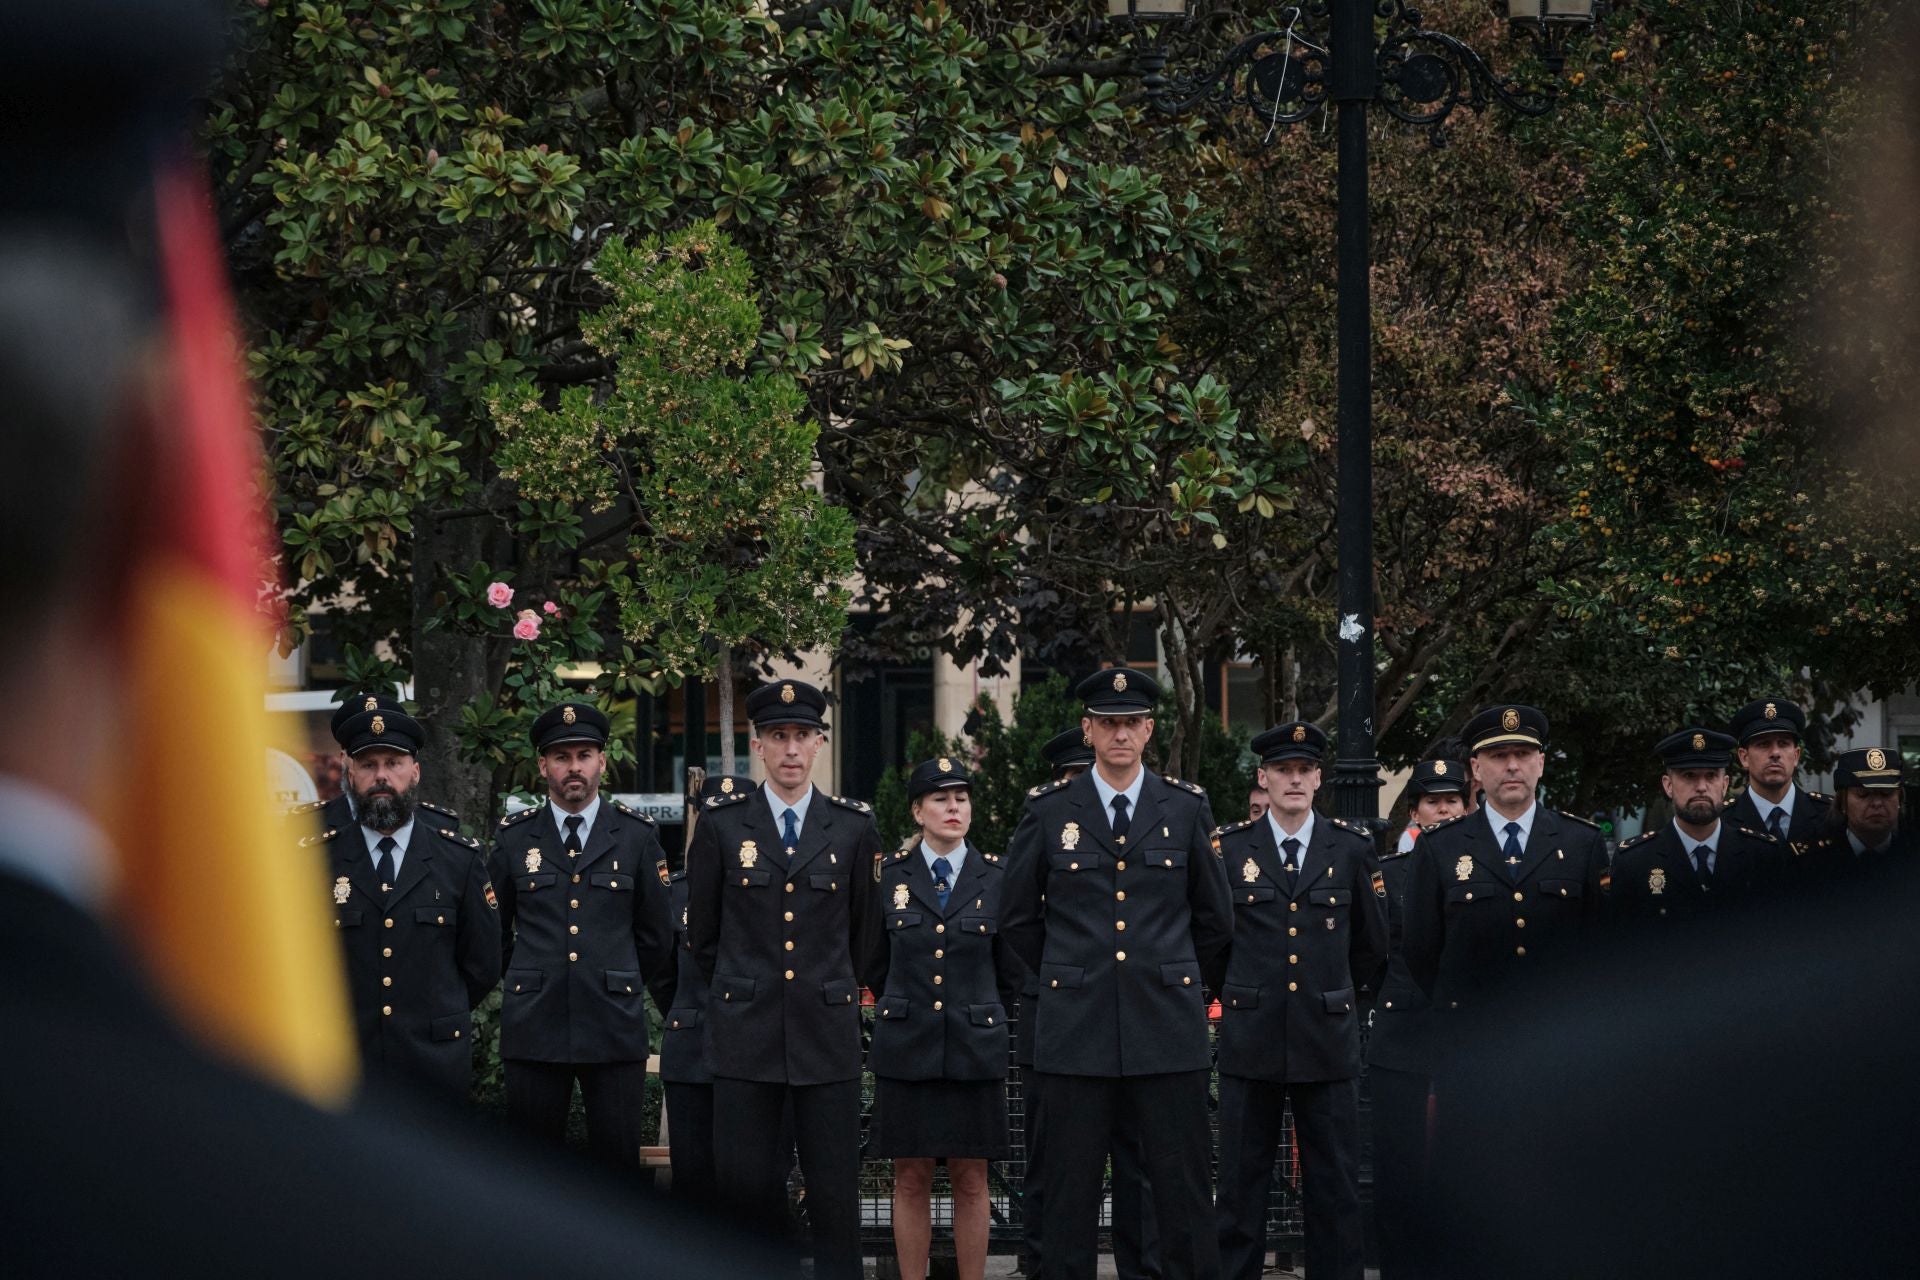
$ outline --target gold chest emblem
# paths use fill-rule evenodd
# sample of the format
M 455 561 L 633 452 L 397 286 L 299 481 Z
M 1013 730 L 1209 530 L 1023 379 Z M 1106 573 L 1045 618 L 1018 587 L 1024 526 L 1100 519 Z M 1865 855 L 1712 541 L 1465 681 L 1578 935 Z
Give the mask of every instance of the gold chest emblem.
M 909 886 L 905 883 L 899 883 L 894 886 L 893 893 L 893 909 L 902 910 L 909 906 L 910 896 Z
M 1060 838 L 1063 849 L 1074 852 L 1079 842 L 1081 833 L 1078 823 L 1068 822 L 1063 827 Z
M 526 872 L 530 874 L 538 872 L 542 863 L 541 852 L 537 849 L 530 849 L 525 856 L 525 864 Z
M 1259 879 L 1260 873 L 1259 868 L 1254 859 L 1248 858 L 1242 869 L 1243 880 L 1250 884 L 1255 882 Z
M 1665 891 L 1667 879 L 1666 874 L 1663 868 L 1656 867 L 1650 872 L 1648 884 L 1649 892 L 1653 895 L 1662 895 Z
M 1456 862 L 1455 869 L 1457 879 L 1463 882 L 1469 880 L 1472 872 L 1473 863 L 1471 857 L 1462 855 Z
M 739 848 L 738 855 L 740 866 L 744 869 L 750 869 L 755 866 L 758 857 L 756 841 L 748 840 L 742 842 Z
M 333 886 L 333 898 L 336 904 L 343 904 L 348 901 L 351 891 L 350 880 L 343 876 L 337 878 Z

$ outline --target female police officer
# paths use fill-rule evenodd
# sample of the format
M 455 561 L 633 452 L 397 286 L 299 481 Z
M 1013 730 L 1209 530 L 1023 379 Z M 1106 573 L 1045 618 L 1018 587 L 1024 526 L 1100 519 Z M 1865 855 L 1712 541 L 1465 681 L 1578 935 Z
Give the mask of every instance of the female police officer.
M 1000 939 L 999 922 L 1003 869 L 998 855 L 980 851 L 965 840 L 971 823 L 970 776 L 956 761 L 942 756 L 914 768 L 907 789 L 920 836 L 880 867 L 884 938 L 870 974 L 879 995 L 869 1062 L 876 1090 L 868 1155 L 895 1159 L 894 1234 L 902 1276 L 925 1275 L 931 1235 L 930 1195 L 936 1158 L 945 1158 L 954 1195 L 954 1229 L 959 1275 L 974 1280 L 984 1274 L 989 1222 L 987 1161 L 1008 1154 L 1008 1126 L 1005 1085 L 1009 1056 L 1007 1009 L 1019 987 L 1018 963 Z

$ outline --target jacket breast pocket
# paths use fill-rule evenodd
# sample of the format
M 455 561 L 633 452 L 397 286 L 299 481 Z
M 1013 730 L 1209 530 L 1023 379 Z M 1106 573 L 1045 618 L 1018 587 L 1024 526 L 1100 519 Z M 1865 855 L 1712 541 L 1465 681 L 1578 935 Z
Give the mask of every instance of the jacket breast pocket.
M 982 915 L 963 915 L 959 921 L 961 933 L 975 936 L 996 934 L 998 930 L 997 917 Z
M 810 873 L 808 877 L 810 886 L 813 890 L 823 892 L 837 892 L 845 877 L 837 872 L 826 872 L 824 873 Z
M 358 908 L 344 908 L 336 910 L 335 917 L 336 928 L 347 928 L 358 927 L 362 924 L 363 912 Z
M 1497 887 L 1483 883 L 1469 883 L 1450 884 L 1446 888 L 1446 902 L 1450 907 L 1478 903 L 1499 901 L 1500 896 Z
M 1147 849 L 1142 856 L 1142 866 L 1152 869 L 1183 871 L 1187 865 L 1188 854 L 1184 848 Z
M 1247 904 L 1270 903 L 1277 899 L 1277 886 L 1265 883 L 1256 883 L 1241 885 L 1237 890 L 1240 901 Z
M 1057 873 L 1072 873 L 1098 869 L 1102 864 L 1102 856 L 1094 852 L 1069 851 L 1049 854 L 1049 866 L 1051 871 Z
M 729 884 L 743 888 L 753 888 L 764 887 L 770 883 L 772 874 L 769 868 L 754 867 L 750 868 L 742 867 L 729 870 Z
M 518 892 L 535 892 L 552 886 L 559 880 L 556 872 L 543 872 L 522 875 L 516 878 Z
M 633 877 L 624 874 L 604 873 L 592 873 L 589 878 L 590 885 L 612 891 L 631 891 L 633 887 Z
M 886 928 L 890 931 L 911 929 L 917 927 L 923 919 L 923 913 L 918 911 L 896 911 L 886 916 Z
M 1554 898 L 1578 899 L 1582 897 L 1583 884 L 1580 880 L 1557 879 L 1543 879 L 1538 884 L 1538 893 L 1540 897 Z
M 457 911 L 453 906 L 416 906 L 414 913 L 414 924 L 419 925 L 429 925 L 439 927 L 451 927 L 457 924 Z
M 1314 906 L 1333 909 L 1351 907 L 1352 895 L 1349 891 L 1338 889 L 1314 889 L 1309 891 L 1310 900 Z

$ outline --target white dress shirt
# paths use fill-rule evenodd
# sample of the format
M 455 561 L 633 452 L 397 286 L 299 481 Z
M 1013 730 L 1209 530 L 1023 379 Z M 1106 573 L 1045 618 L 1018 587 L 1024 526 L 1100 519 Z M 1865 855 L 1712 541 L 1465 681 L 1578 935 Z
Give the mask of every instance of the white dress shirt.
M 52 791 L 18 778 L 0 775 L 0 871 L 34 882 L 93 915 L 105 910 L 114 880 L 111 848 L 103 832 L 78 808 Z
M 967 853 L 967 847 L 964 840 L 951 852 L 944 854 L 937 854 L 928 842 L 923 839 L 920 843 L 920 851 L 929 871 L 937 881 L 939 877 L 933 865 L 937 858 L 945 857 L 949 863 L 952 870 L 952 876 L 948 882 L 949 891 L 957 881 Z
M 1526 848 L 1539 807 L 1535 801 L 1520 817 L 1510 819 L 1500 813 L 1489 803 L 1483 810 L 1494 835 L 1496 845 L 1504 851 L 1507 835 L 1506 827 L 1511 823 L 1518 823 L 1519 829 L 1517 836 L 1522 851 Z
M 581 819 L 579 831 L 580 847 L 584 850 L 601 806 L 601 797 L 596 793 L 594 797 L 584 809 L 577 815 L 570 814 L 549 801 L 549 807 L 557 833 L 563 844 L 567 835 L 566 822 L 568 818 L 577 816 Z
M 785 827 L 783 815 L 790 809 L 794 812 L 795 818 L 796 837 L 803 832 L 814 789 L 810 784 L 799 801 L 790 805 L 775 794 L 769 786 L 762 786 L 763 793 L 772 811 L 776 830 L 784 834 Z
M 1136 766 L 1135 776 L 1124 790 L 1111 787 L 1096 767 L 1089 771 L 1110 823 L 1114 819 L 1113 798 L 1117 795 L 1125 795 L 1128 801 L 1127 810 L 1129 821 L 1137 811 L 1146 773 L 1144 766 Z
M 1290 834 L 1283 829 L 1274 810 L 1270 808 L 1266 816 L 1271 828 L 1276 847 L 1286 861 L 1284 841 L 1290 839 L 1298 841 L 1297 851 L 1291 862 L 1292 869 L 1297 871 L 1303 863 L 1305 852 L 1311 840 L 1315 822 L 1314 812 L 1309 809 L 1304 822 L 1298 831 Z
M 404 825 L 390 834 L 396 846 L 392 856 L 393 861 L 392 874 L 396 882 L 405 858 L 415 822 L 411 817 Z M 370 863 L 377 869 L 378 863 L 377 845 L 384 838 L 383 834 L 363 823 L 360 828 L 363 834 Z

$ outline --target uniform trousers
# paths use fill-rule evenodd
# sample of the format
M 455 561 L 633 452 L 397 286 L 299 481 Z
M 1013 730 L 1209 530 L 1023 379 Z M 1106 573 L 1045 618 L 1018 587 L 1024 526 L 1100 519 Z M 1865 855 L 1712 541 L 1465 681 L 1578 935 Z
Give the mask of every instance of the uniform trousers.
M 513 1059 L 505 1061 L 505 1098 L 510 1122 L 538 1139 L 564 1144 L 574 1081 L 579 1081 L 591 1151 L 598 1157 L 627 1170 L 638 1169 L 645 1103 L 646 1067 L 645 1061 L 584 1064 L 552 1063 Z
M 776 1237 L 786 1232 L 786 1177 L 789 1166 L 783 1144 L 783 1114 L 791 1107 L 792 1131 L 806 1188 L 805 1204 L 812 1234 L 815 1280 L 860 1280 L 862 1269 L 859 1235 L 860 1080 L 801 1086 L 715 1076 L 713 1134 L 719 1195 L 723 1202 Z
M 1358 1184 L 1359 1136 L 1357 1089 L 1355 1080 L 1283 1084 L 1223 1074 L 1220 1078 L 1220 1149 L 1217 1217 L 1222 1273 L 1226 1280 L 1258 1280 L 1265 1262 L 1267 1211 L 1288 1098 L 1292 1101 L 1302 1189 L 1306 1274 L 1314 1280 L 1362 1280 L 1364 1272 L 1364 1229 Z
M 711 1204 L 715 1198 L 717 1185 L 713 1131 L 714 1113 L 712 1084 L 667 1082 L 663 1084 L 673 1193 L 701 1205 Z
M 1112 1204 L 1111 1237 L 1118 1280 L 1161 1280 L 1158 1232 L 1137 1125 L 1126 1115 L 1115 1132 L 1112 1158 Z M 1044 1075 L 1027 1066 L 1018 1070 L 1022 1091 L 1025 1164 L 1021 1196 L 1023 1232 L 1020 1269 L 1030 1277 L 1041 1274 L 1040 1230 L 1044 1215 L 1043 1155 L 1045 1139 Z
M 1418 1280 L 1424 1273 L 1414 1244 L 1426 1173 L 1429 1081 L 1424 1074 L 1372 1066 L 1368 1072 L 1374 1156 L 1373 1199 L 1382 1280 Z
M 1220 1266 L 1211 1220 L 1209 1119 L 1207 1109 L 1207 1070 L 1124 1077 L 1102 1077 L 1033 1073 L 1043 1081 L 1045 1154 L 1040 1180 L 1045 1215 L 1041 1223 L 1041 1276 L 1046 1280 L 1092 1280 L 1098 1262 L 1098 1218 L 1107 1162 L 1123 1146 L 1129 1126 L 1138 1137 L 1143 1176 L 1130 1181 L 1145 1193 L 1125 1200 L 1117 1170 L 1114 1219 L 1138 1218 L 1141 1202 L 1151 1197 L 1159 1236 L 1158 1262 L 1168 1280 L 1216 1277 Z

